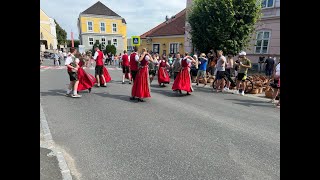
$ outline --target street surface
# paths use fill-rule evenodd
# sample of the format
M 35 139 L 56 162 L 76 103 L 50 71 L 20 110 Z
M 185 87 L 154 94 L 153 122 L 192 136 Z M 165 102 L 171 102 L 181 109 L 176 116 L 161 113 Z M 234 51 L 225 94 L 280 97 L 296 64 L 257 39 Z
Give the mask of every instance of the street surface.
M 128 83 L 121 85 L 122 71 L 112 67 L 109 71 L 113 81 L 107 84 L 107 88 L 93 88 L 90 94 L 86 91 L 80 92 L 81 98 L 64 97 L 69 81 L 66 69 L 40 69 L 40 91 L 41 103 L 55 144 L 65 151 L 66 160 L 74 179 L 89 180 L 107 180 L 146 179 L 150 180 L 165 179 L 172 179 L 187 180 L 196 179 L 241 180 L 280 179 L 280 109 L 276 108 L 266 99 L 212 92 L 210 88 L 194 87 L 195 91 L 189 96 L 177 94 L 171 90 L 172 81 L 167 87 L 159 87 L 156 78 L 151 85 L 151 98 L 143 102 L 130 101 L 131 87 Z M 94 69 L 85 69 L 93 75 Z

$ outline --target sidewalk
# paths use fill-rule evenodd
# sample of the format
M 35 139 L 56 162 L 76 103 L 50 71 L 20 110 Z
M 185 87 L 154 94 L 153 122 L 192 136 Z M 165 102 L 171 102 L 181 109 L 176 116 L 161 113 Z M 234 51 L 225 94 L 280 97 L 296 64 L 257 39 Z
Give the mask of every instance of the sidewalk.
M 45 142 L 44 138 L 43 133 L 40 126 L 40 180 L 62 180 L 62 175 L 60 170 L 59 163 L 56 156 L 53 152 L 52 150 L 45 148 Z

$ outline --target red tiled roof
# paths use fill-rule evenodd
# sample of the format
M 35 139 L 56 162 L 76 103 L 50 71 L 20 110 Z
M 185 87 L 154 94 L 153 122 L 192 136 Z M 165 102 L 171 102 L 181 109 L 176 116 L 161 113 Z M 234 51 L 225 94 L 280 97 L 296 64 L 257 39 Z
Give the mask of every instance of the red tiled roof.
M 167 21 L 166 21 L 162 23 L 145 33 L 140 36 L 140 38 L 152 37 L 159 36 L 165 36 L 180 35 L 184 35 L 185 33 L 185 28 L 186 13 L 186 9 L 183 9 L 182 11 L 177 14 Z

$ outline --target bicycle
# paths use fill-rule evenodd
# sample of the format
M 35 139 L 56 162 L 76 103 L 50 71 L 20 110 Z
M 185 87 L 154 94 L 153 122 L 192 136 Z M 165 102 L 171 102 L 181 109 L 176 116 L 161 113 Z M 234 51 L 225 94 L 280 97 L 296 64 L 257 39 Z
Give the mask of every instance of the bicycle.
M 246 83 L 246 88 L 244 92 L 247 94 L 251 92 L 252 91 L 254 86 L 252 81 L 247 77 L 244 83 Z M 233 77 L 235 79 L 233 80 L 232 77 L 231 76 L 225 76 L 224 78 L 225 82 L 230 81 L 230 86 L 233 90 L 234 87 L 236 87 L 236 85 L 235 81 L 234 80 L 236 80 L 237 80 L 237 76 L 235 77 Z M 212 84 L 213 85 L 213 89 L 216 89 L 216 82 L 217 80 L 216 77 Z M 226 87 L 227 83 L 226 82 L 224 87 Z

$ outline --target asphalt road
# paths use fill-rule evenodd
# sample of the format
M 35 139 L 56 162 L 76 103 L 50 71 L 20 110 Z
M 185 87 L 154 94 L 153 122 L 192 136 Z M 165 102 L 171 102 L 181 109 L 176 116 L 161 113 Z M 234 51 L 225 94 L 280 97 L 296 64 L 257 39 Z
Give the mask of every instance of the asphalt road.
M 171 90 L 172 83 L 164 88 L 160 88 L 155 80 L 151 86 L 151 98 L 142 103 L 130 101 L 131 85 L 127 84 L 121 84 L 121 71 L 114 70 L 110 72 L 113 82 L 109 83 L 107 88 L 94 88 L 91 93 L 82 92 L 82 98 L 77 99 L 69 98 L 64 96 L 68 81 L 66 70 L 49 70 L 41 71 L 41 88 L 40 93 L 42 105 L 55 143 L 65 151 L 66 159 L 74 178 L 84 180 L 108 180 L 145 179 L 149 180 L 166 179 L 177 179 L 181 180 L 198 179 L 236 180 L 245 179 L 251 180 L 280 179 L 280 111 L 271 104 L 261 99 L 230 94 L 214 93 L 208 88 L 194 87 L 195 91 L 191 96 L 180 96 Z M 94 70 L 89 70 L 92 74 Z

